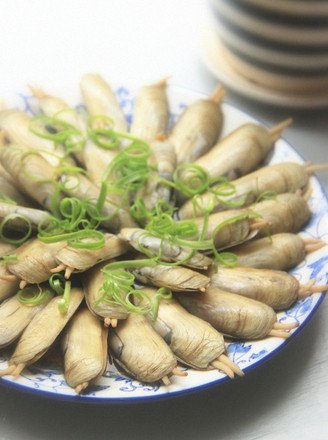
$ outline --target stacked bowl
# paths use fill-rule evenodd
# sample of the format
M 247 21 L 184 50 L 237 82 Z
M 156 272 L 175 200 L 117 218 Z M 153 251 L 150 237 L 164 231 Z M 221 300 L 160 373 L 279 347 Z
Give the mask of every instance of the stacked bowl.
M 277 92 L 304 96 L 314 94 L 319 95 L 328 91 L 328 0 L 209 0 L 210 7 L 214 21 L 215 29 L 222 45 L 221 50 L 225 60 L 235 72 L 257 85 Z

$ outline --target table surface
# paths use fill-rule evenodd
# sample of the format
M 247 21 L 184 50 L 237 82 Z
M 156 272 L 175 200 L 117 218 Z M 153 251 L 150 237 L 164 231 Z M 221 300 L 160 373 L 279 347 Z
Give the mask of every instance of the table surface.
M 128 405 L 78 405 L 34 397 L 2 386 L 0 396 L 0 440 L 71 439 L 74 435 L 81 440 L 90 438 L 133 439 L 163 439 L 175 437 L 181 439 L 222 439 L 228 440 L 279 439 L 328 439 L 328 383 L 327 379 L 328 351 L 328 304 L 327 299 L 298 337 L 271 360 L 242 378 L 204 392 L 157 402 Z M 217 82 L 201 63 L 199 41 L 208 16 L 207 3 L 197 0 L 110 0 L 71 0 L 41 1 L 12 0 L 2 4 L 0 35 L 1 70 L 0 95 L 30 82 L 46 87 L 53 79 L 76 84 L 85 72 L 97 72 L 112 78 L 114 82 L 133 81 L 141 86 L 171 75 L 170 83 L 210 94 Z M 312 110 L 286 109 L 249 100 L 228 91 L 226 101 L 234 104 L 271 126 L 290 116 L 295 122 L 284 132 L 284 137 L 308 160 L 318 163 L 327 162 L 327 141 L 328 129 L 327 108 Z M 328 187 L 328 172 L 320 172 L 319 177 L 326 191 Z

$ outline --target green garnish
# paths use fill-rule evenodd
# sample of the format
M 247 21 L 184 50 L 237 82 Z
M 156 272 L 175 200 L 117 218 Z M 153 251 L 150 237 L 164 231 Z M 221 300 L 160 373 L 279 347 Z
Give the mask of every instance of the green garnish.
M 20 302 L 26 305 L 33 306 L 39 305 L 40 304 L 44 302 L 48 295 L 50 295 L 50 291 L 48 290 L 43 290 L 38 284 L 34 287 L 26 287 L 22 289 L 17 292 L 17 297 Z
M 24 243 L 31 235 L 32 231 L 32 226 L 30 220 L 25 216 L 20 214 L 12 213 L 13 214 L 9 214 L 1 221 L 0 226 L 0 239 L 4 241 L 5 242 L 16 245 L 20 245 Z M 22 228 L 27 230 L 23 231 L 23 235 L 19 238 L 13 238 L 5 234 L 4 231 L 8 223 L 15 219 L 19 219 L 26 223 L 26 228 Z
M 75 188 L 79 185 L 79 173 L 86 171 L 79 168 L 65 165 L 56 169 L 56 176 L 49 176 L 49 180 L 54 182 L 57 189 L 52 200 L 52 215 L 39 225 L 38 238 L 47 244 L 59 241 L 66 241 L 69 246 L 79 248 L 100 249 L 104 244 L 104 236 L 98 229 L 102 221 L 108 220 L 126 205 L 135 221 L 145 224 L 145 233 L 139 237 L 139 249 L 149 258 L 142 260 L 131 260 L 112 263 L 105 266 L 103 272 L 105 279 L 96 304 L 102 301 L 119 304 L 131 311 L 142 313 L 152 312 L 156 320 L 159 297 L 171 294 L 168 290 L 159 289 L 158 294 L 153 301 L 144 291 L 134 289 L 135 277 L 124 269 L 145 266 L 153 266 L 159 263 L 172 266 L 183 264 L 193 256 L 196 251 L 210 251 L 214 256 L 214 264 L 221 263 L 233 266 L 237 263 L 237 257 L 229 252 L 217 252 L 214 243 L 214 236 L 220 228 L 243 217 L 256 214 L 245 213 L 225 221 L 215 228 L 210 239 L 204 239 L 207 229 L 209 216 L 214 210 L 218 203 L 230 206 L 242 206 L 250 194 L 237 201 L 225 200 L 236 192 L 235 186 L 223 177 L 212 179 L 207 171 L 197 165 L 181 165 L 174 171 L 173 182 L 153 174 L 157 167 L 147 164 L 151 154 L 150 145 L 128 133 L 116 131 L 112 119 L 101 114 L 86 119 L 87 132 L 82 134 L 80 130 L 61 120 L 58 113 L 54 118 L 42 117 L 32 118 L 31 130 L 37 135 L 54 141 L 55 145 L 63 144 L 68 154 L 82 148 L 88 139 L 100 147 L 106 149 L 117 149 L 117 154 L 107 167 L 101 179 L 98 200 L 79 200 L 67 197 L 60 200 L 60 193 L 75 189 L 68 186 L 68 180 L 59 184 L 56 177 L 64 173 L 77 177 Z M 148 179 L 155 179 L 191 199 L 194 215 L 191 220 L 176 222 L 176 210 L 169 203 L 160 201 L 150 212 L 141 197 L 134 197 L 134 202 L 130 203 L 131 196 L 136 194 L 137 190 L 144 186 Z M 173 245 L 178 245 L 190 250 L 186 258 L 178 262 L 169 263 L 161 260 L 164 240 L 168 240 Z M 58 284 L 64 297 L 61 301 L 60 307 L 67 310 L 70 285 L 65 279 L 52 278 L 53 289 Z M 155 256 L 142 246 L 140 239 L 146 235 L 152 236 L 161 240 L 158 252 Z M 115 194 L 120 201 L 118 206 L 110 216 L 102 218 L 101 213 L 109 194 Z M 147 306 L 135 306 L 132 301 L 133 296 L 138 298 L 147 297 Z M 200 232 L 194 220 L 199 211 L 203 216 L 203 225 Z M 130 144 L 123 149 L 121 140 L 129 140 Z M 206 190 L 210 195 L 204 203 L 203 195 Z M 33 150 L 24 154 L 39 154 L 40 150 Z M 50 126 L 51 132 L 45 129 Z M 21 160 L 22 166 L 25 155 Z

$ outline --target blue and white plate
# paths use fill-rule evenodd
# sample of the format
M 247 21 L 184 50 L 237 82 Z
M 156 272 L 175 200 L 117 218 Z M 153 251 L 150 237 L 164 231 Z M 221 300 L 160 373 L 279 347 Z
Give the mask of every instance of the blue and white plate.
M 0 384 L 13 387 L 25 392 L 31 392 L 37 395 L 68 400 L 83 401 L 88 403 L 105 402 L 112 403 L 137 399 L 142 400 L 149 400 L 181 395 L 221 384 L 229 379 L 223 374 L 215 370 L 205 372 L 188 369 L 188 377 L 173 377 L 169 386 L 144 384 L 121 375 L 112 365 L 108 365 L 104 374 L 86 394 L 79 396 L 66 384 L 61 370 L 43 366 L 33 365 L 24 370 L 20 377 L 15 380 L 9 377 L 2 378 Z M 231 343 L 228 348 L 230 358 L 247 374 L 247 370 L 259 366 L 272 357 L 298 334 L 310 319 L 322 301 L 324 294 L 315 294 L 295 304 L 290 310 L 278 314 L 279 321 L 290 322 L 298 321 L 300 325 L 287 341 L 276 337 L 269 337 L 260 341 L 249 341 L 238 343 Z M 309 204 L 313 215 L 311 221 L 301 234 L 305 237 L 314 237 L 328 242 L 328 200 L 319 182 L 315 177 L 311 177 L 313 192 Z M 327 246 L 307 256 L 305 260 L 292 272 L 302 284 L 315 277 L 318 284 L 326 284 L 328 276 L 328 249 Z M 187 89 L 168 87 L 168 94 L 172 116 L 171 124 L 184 108 L 195 100 L 203 96 Z M 251 116 L 229 104 L 223 103 L 224 118 L 223 136 L 242 124 L 254 120 Z M 14 106 L 32 113 L 36 112 L 36 102 L 26 88 L 18 92 L 14 90 L 5 97 L 7 106 Z M 282 139 L 277 142 L 269 163 L 276 163 L 286 161 L 304 162 L 302 158 L 288 143 Z M 82 102 L 78 86 L 70 87 L 52 87 L 45 84 L 39 84 L 49 93 L 63 97 L 71 106 L 79 106 Z M 137 87 L 121 86 L 115 89 L 122 106 L 130 121 Z M 5 353 L 0 353 L 0 370 L 7 368 L 7 359 Z

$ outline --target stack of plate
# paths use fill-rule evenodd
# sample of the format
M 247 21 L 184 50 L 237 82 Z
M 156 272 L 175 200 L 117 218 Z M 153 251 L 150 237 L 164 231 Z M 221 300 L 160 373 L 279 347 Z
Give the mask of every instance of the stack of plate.
M 319 96 L 323 93 L 328 93 L 328 1 L 320 0 L 209 0 L 217 37 L 220 41 L 221 53 L 226 63 L 238 74 L 261 87 L 282 93 L 306 96 L 315 95 Z

